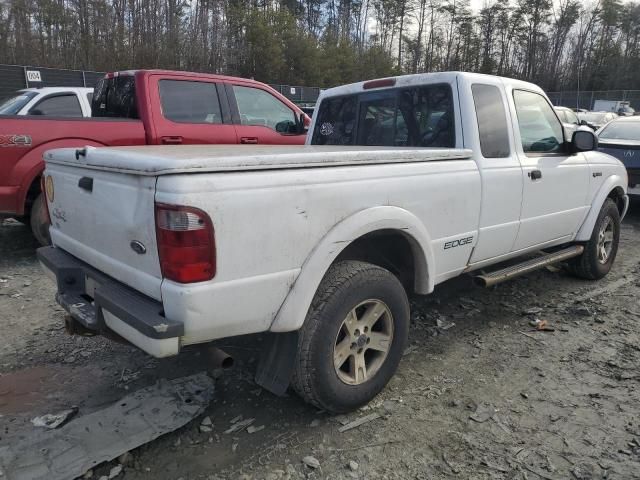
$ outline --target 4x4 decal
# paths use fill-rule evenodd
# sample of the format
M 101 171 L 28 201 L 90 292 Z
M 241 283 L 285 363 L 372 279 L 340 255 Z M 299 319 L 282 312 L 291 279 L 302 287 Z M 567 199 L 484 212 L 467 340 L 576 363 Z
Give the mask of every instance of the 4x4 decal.
M 15 146 L 20 147 L 30 147 L 32 143 L 32 139 L 29 135 L 15 134 L 2 134 L 0 137 L 0 147 L 11 147 Z

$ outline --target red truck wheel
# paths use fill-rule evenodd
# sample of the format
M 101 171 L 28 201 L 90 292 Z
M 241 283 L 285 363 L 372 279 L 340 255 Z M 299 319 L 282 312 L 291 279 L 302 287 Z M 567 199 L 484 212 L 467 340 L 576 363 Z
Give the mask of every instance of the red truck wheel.
M 49 232 L 50 221 L 46 209 L 44 194 L 40 193 L 35 200 L 31 208 L 30 225 L 34 236 L 39 243 L 44 246 L 49 245 L 51 242 Z

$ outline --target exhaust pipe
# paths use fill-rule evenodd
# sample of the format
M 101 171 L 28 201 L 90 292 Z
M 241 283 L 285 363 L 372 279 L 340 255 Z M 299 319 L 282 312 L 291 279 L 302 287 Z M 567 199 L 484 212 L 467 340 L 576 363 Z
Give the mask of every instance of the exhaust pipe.
M 214 369 L 228 369 L 234 366 L 234 361 L 233 357 L 221 349 L 216 347 L 209 347 L 207 350 L 207 354 L 209 365 Z
M 473 279 L 475 284 L 482 287 L 489 287 L 545 267 L 560 262 L 576 257 L 582 254 L 584 250 L 584 246 L 580 245 L 575 245 L 568 248 L 520 263 L 494 272 L 476 276 Z

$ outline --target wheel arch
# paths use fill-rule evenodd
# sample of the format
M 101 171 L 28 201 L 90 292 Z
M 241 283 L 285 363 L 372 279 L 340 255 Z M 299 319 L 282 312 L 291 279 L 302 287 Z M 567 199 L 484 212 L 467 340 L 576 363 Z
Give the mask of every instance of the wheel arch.
M 334 262 L 343 259 L 355 259 L 366 260 L 379 264 L 375 257 L 363 257 L 357 254 L 364 244 L 373 241 L 373 247 L 380 245 L 378 237 L 384 237 L 385 241 L 394 241 L 405 242 L 403 247 L 411 249 L 412 273 L 411 289 L 419 293 L 429 293 L 433 290 L 435 277 L 434 264 L 434 256 L 428 231 L 416 216 L 404 209 L 392 206 L 380 206 L 358 212 L 336 224 L 321 240 L 306 259 L 297 278 L 272 323 L 270 330 L 274 332 L 283 332 L 297 330 L 302 326 L 309 307 L 323 277 Z
M 587 241 L 591 238 L 592 232 L 602 206 L 607 198 L 613 199 L 617 206 L 620 213 L 621 218 L 625 216 L 628 206 L 628 197 L 625 192 L 625 179 L 618 175 L 612 175 L 607 178 L 594 198 L 589 212 L 582 225 L 579 229 L 575 239 L 577 241 Z

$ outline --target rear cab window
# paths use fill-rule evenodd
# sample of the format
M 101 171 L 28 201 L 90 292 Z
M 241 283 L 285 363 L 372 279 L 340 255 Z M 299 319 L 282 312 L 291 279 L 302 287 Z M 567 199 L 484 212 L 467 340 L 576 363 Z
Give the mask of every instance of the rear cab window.
M 447 84 L 434 84 L 421 86 L 386 89 L 324 99 L 319 106 L 311 144 L 320 145 L 404 146 L 409 147 L 431 147 L 448 148 L 455 147 L 455 129 L 453 97 L 451 87 Z
M 107 77 L 99 80 L 94 90 L 91 105 L 91 111 L 92 117 L 103 117 L 133 119 L 139 119 L 136 94 L 135 81 L 135 77 L 131 75 L 117 75 L 119 76 Z

